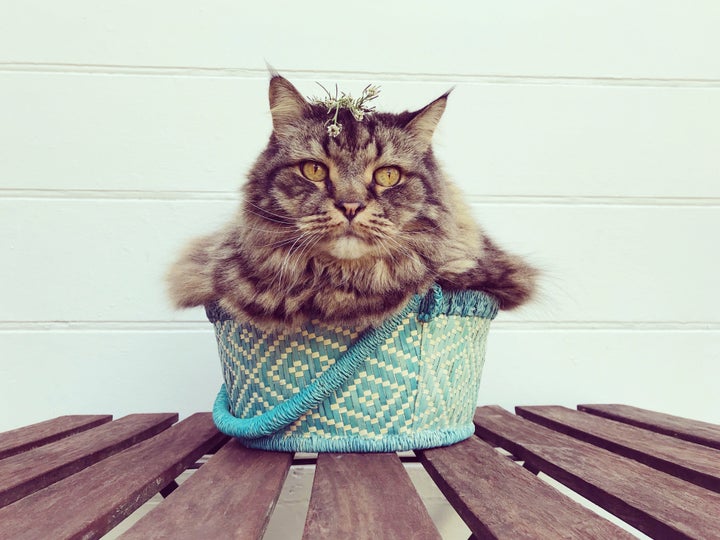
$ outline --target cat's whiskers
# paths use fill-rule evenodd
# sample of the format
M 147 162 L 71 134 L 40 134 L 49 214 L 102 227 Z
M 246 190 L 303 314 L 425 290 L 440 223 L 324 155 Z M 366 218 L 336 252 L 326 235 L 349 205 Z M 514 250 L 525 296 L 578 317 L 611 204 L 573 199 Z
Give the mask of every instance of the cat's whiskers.
M 398 259 L 398 255 L 402 255 L 406 261 L 408 260 L 420 265 L 424 270 L 429 271 L 430 269 L 418 254 L 412 251 L 390 236 L 386 236 L 378 240 L 387 252 L 387 254 L 394 263 L 398 263 L 403 262 Z
M 250 201 L 245 202 L 258 210 L 253 210 L 245 206 L 246 211 L 264 219 L 270 221 L 275 221 L 281 223 L 286 223 L 293 224 L 298 220 L 295 217 L 288 215 L 281 214 L 267 209 L 260 206 Z M 270 216 L 278 219 L 272 219 Z
M 287 235 L 288 232 L 296 230 L 296 226 L 276 226 L 272 229 L 258 227 L 245 224 L 245 229 L 249 231 L 258 232 L 269 233 L 279 235 Z
M 273 218 L 251 210 L 247 208 L 247 212 L 260 218 L 266 222 L 270 222 L 291 227 L 295 225 L 296 221 L 292 221 L 277 219 Z
M 298 243 L 299 242 L 303 243 L 307 239 L 307 235 L 303 234 L 297 237 L 293 243 L 287 251 L 278 271 L 278 277 L 277 281 L 279 286 L 281 286 L 285 280 L 285 273 L 292 270 L 289 263 L 294 250 Z M 293 287 L 288 287 L 289 290 Z M 294 269 L 297 271 L 297 268 Z
M 321 228 L 326 229 L 334 225 L 332 218 L 328 214 L 327 212 L 323 212 L 302 217 L 298 219 L 298 228 L 304 229 L 309 228 L 313 229 L 316 228 Z
M 301 276 L 301 270 L 302 266 L 297 264 L 289 265 L 293 257 L 300 259 L 306 251 L 320 241 L 322 235 L 317 233 L 309 232 L 302 232 L 296 237 L 288 250 L 278 271 L 278 276 L 275 281 L 279 287 L 286 286 L 288 290 L 292 289 L 297 283 Z M 289 278 L 294 268 L 295 278 L 292 283 L 286 280 L 286 271 Z
M 289 262 L 294 249 L 297 244 L 307 237 L 305 234 L 301 234 L 296 237 L 286 242 L 286 245 L 292 242 L 292 244 L 285 255 L 281 264 L 277 272 L 277 277 L 274 281 L 280 289 L 284 286 L 286 279 L 286 271 L 292 268 L 289 266 Z M 292 287 L 288 287 L 289 290 Z
M 299 236 L 291 236 L 291 237 L 280 240 L 279 241 L 268 244 L 268 247 L 274 248 L 278 248 L 292 244 L 293 244 L 299 240 Z
M 387 225 L 392 225 L 392 223 L 386 220 L 383 222 L 370 220 L 368 223 L 359 223 L 358 228 L 364 232 L 368 236 L 370 241 L 383 240 L 391 236 L 392 234 L 392 229 Z
M 441 224 L 438 223 L 438 224 L 433 227 L 425 227 L 408 231 L 401 231 L 400 235 L 401 234 L 405 235 L 414 234 L 420 234 L 431 233 L 441 228 Z
M 324 229 L 326 226 L 316 227 L 320 220 L 311 221 L 301 217 L 297 222 L 291 225 L 287 225 L 283 224 L 275 225 L 273 229 L 268 229 L 255 226 L 246 225 L 246 229 L 251 231 L 262 232 L 286 236 L 278 242 L 274 242 L 268 245 L 274 247 L 280 247 L 294 242 L 305 234 L 310 233 L 317 234 L 316 229 L 320 228 Z
M 248 204 L 265 213 L 276 216 L 277 217 L 284 218 L 293 219 L 292 216 L 275 212 L 272 211 L 266 208 L 256 204 L 251 201 L 246 199 L 244 202 Z
M 314 248 L 322 239 L 324 235 L 318 234 L 310 235 L 308 239 L 301 245 L 298 251 L 297 256 L 301 259 L 305 257 L 306 253 L 311 253 Z M 292 284 L 289 285 L 289 290 L 293 289 L 299 281 L 302 276 L 302 272 L 297 272 L 296 277 Z
M 281 247 L 296 243 L 299 240 L 306 236 L 321 234 L 316 231 L 312 229 L 300 228 L 302 229 L 293 228 L 291 234 L 284 233 L 286 237 L 276 242 L 267 245 L 270 247 Z

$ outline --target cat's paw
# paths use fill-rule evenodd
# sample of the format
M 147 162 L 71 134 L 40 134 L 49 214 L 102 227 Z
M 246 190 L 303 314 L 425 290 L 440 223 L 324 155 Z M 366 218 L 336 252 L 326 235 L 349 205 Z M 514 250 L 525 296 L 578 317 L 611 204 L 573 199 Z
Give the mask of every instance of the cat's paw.
M 536 291 L 537 287 L 538 270 L 524 263 L 521 265 L 516 265 L 506 268 L 504 272 L 495 279 L 491 280 L 483 286 L 483 290 L 495 297 L 498 301 L 500 309 L 507 310 L 514 309 L 532 300 Z
M 208 239 L 199 239 L 190 244 L 183 252 L 176 262 L 171 266 L 166 275 L 167 292 L 175 308 L 188 308 L 208 304 L 216 298 L 210 266 Z
M 516 308 L 532 300 L 537 287 L 539 271 L 519 257 L 494 249 L 495 258 L 486 257 L 476 261 L 473 267 L 461 273 L 447 272 L 441 272 L 438 282 L 442 287 L 454 290 L 468 289 L 484 291 L 497 299 L 500 309 L 509 310 Z

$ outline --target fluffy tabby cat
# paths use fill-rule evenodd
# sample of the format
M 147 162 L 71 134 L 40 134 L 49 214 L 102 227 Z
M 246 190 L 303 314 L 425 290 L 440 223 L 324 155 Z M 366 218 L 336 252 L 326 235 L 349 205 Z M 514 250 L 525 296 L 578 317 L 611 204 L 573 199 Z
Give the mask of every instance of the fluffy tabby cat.
M 445 109 L 448 93 L 418 111 L 395 114 L 371 112 L 358 122 L 347 109 L 340 109 L 338 118 L 343 130 L 334 138 L 327 132 L 328 108 L 308 102 L 284 77 L 274 74 L 270 80 L 269 95 L 273 131 L 268 144 L 249 173 L 239 214 L 221 230 L 192 242 L 169 272 L 169 290 L 177 307 L 190 307 L 216 302 L 238 320 L 247 320 L 266 328 L 292 326 L 309 319 L 361 328 L 376 325 L 403 307 L 413 294 L 425 292 L 434 281 L 448 289 L 480 289 L 496 297 L 502 309 L 511 309 L 527 301 L 533 293 L 536 271 L 521 259 L 500 249 L 479 229 L 456 187 L 444 176 L 432 152 L 431 137 Z

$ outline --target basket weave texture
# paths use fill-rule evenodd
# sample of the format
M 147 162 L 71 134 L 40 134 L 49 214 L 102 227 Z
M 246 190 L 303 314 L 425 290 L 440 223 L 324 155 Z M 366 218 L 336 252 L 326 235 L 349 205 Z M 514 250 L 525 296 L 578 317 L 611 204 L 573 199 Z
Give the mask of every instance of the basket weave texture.
M 385 321 L 381 326 L 361 333 L 351 328 L 338 328 L 313 321 L 287 332 L 266 332 L 246 322 L 238 322 L 215 305 L 206 308 L 209 320 L 214 324 L 224 381 L 216 400 L 213 414 L 216 425 L 222 432 L 241 439 L 246 446 L 270 450 L 316 452 L 389 452 L 449 445 L 471 436 L 474 431 L 472 419 L 477 399 L 489 325 L 497 312 L 497 304 L 490 296 L 478 291 L 446 292 L 435 286 L 424 296 L 415 296 L 401 312 Z

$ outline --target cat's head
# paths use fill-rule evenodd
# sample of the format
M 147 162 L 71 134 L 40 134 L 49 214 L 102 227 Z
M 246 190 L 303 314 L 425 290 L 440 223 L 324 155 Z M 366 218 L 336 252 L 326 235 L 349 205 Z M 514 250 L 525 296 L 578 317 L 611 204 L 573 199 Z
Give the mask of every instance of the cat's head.
M 245 190 L 245 212 L 251 223 L 261 221 L 279 235 L 286 234 L 287 242 L 277 242 L 289 249 L 301 247 L 339 259 L 358 259 L 388 255 L 393 256 L 412 251 L 441 233 L 448 211 L 445 183 L 431 150 L 431 138 L 446 106 L 447 93 L 418 111 L 397 114 L 369 112 L 359 122 L 348 109 L 339 109 L 337 121 L 343 127 L 336 136 L 328 132 L 328 122 L 334 115 L 325 105 L 309 102 L 282 76 L 272 75 L 269 92 L 273 131 L 268 145 L 251 170 Z

